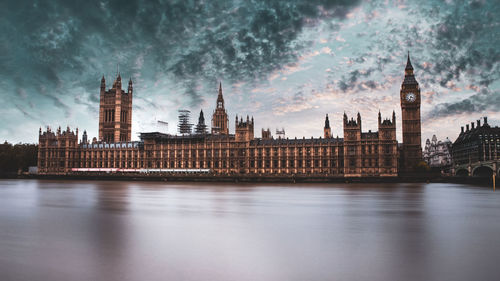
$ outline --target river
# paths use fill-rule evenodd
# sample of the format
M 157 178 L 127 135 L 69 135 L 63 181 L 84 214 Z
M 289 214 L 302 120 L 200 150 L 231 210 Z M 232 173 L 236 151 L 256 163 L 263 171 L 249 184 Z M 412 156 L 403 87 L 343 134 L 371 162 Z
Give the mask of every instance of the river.
M 72 281 L 79 280 L 335 280 L 500 280 L 500 193 L 484 187 L 454 184 L 242 184 L 90 181 L 0 180 L 0 280 Z

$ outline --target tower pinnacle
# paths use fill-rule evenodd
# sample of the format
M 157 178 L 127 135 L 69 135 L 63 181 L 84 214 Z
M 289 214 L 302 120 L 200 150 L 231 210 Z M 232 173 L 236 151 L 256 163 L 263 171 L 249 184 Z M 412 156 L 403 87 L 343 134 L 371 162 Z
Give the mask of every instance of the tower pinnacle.
M 410 54 L 408 50 L 407 63 L 405 69 L 406 70 L 412 70 L 413 72 L 413 67 L 410 60 Z
M 218 96 L 217 99 L 217 108 L 224 108 L 224 101 L 222 91 L 222 86 L 220 81 Z

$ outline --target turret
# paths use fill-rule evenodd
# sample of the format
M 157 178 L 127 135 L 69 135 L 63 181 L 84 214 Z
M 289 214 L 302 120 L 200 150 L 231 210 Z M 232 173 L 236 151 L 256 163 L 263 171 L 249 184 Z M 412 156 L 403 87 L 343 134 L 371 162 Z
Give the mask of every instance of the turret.
M 324 138 L 331 138 L 331 130 L 329 121 L 328 114 L 326 114 L 324 130 Z
M 118 75 L 113 84 L 113 88 L 116 89 L 120 89 L 121 91 L 121 76 L 119 72 Z
M 253 122 L 251 123 L 248 114 L 245 122 L 241 116 L 239 121 L 237 116 L 236 115 L 235 126 L 235 140 L 238 142 L 247 142 L 253 139 L 254 137 L 254 129 Z
M 205 118 L 204 120 L 203 110 L 200 110 L 199 120 L 198 124 L 205 124 Z
M 382 120 L 381 115 L 381 113 L 379 109 L 378 118 L 378 122 L 380 126 Z
M 128 94 L 132 94 L 133 92 L 133 84 L 131 78 L 129 79 L 128 88 Z
M 222 93 L 222 86 L 220 81 L 218 96 L 217 99 L 217 108 L 224 108 L 224 101 Z
M 87 137 L 87 133 L 85 129 L 82 135 L 82 143 L 87 144 L 88 142 Z
M 198 121 L 198 123 L 195 128 L 195 133 L 198 134 L 206 134 L 207 132 L 207 127 L 205 123 L 204 114 L 203 116 L 203 112 L 201 109 Z
M 100 89 L 101 87 L 101 92 L 105 91 L 106 86 L 105 79 L 104 75 L 103 75 L 101 80 L 101 84 Z

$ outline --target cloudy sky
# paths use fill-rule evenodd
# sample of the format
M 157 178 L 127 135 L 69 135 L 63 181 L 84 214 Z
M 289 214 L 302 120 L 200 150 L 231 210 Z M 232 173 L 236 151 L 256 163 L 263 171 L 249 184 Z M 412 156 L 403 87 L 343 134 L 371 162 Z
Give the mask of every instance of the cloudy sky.
M 288 137 L 322 137 L 325 113 L 330 115 L 333 135 L 342 137 L 342 113 L 353 116 L 359 111 L 363 119 L 363 131 L 377 130 L 377 116 L 379 109 L 386 118 L 395 110 L 398 120 L 398 139 L 401 140 L 399 91 L 403 78 L 407 51 L 411 52 L 412 61 L 422 92 L 423 141 L 435 134 L 441 139 L 448 137 L 454 141 L 462 125 L 487 115 L 491 124 L 500 125 L 500 1 L 405 1 L 299 0 L 251 1 L 247 0 L 115 1 L 33 1 L 5 0 L 0 3 L 0 86 L 1 106 L 0 139 L 12 142 L 37 142 L 38 128 L 48 125 L 86 129 L 91 137 L 97 136 L 100 77 L 104 74 L 109 87 L 116 76 L 117 66 L 124 79 L 132 78 L 134 82 L 133 138 L 137 139 L 137 132 L 154 130 L 156 120 L 169 121 L 169 131 L 175 134 L 177 109 L 190 109 L 195 120 L 201 108 L 209 120 L 216 101 L 218 82 L 222 81 L 226 107 L 233 132 L 235 115 L 254 115 L 258 137 L 262 128 L 285 128 Z

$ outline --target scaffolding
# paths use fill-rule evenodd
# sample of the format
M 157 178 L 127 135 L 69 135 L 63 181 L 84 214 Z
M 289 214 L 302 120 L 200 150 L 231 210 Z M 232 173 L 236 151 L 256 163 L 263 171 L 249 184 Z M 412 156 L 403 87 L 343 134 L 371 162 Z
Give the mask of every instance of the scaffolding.
M 178 130 L 181 135 L 185 135 L 190 134 L 192 133 L 192 129 L 193 125 L 194 124 L 190 123 L 190 111 L 188 110 L 180 110 L 178 111 L 179 113 L 178 117 L 179 121 L 178 126 Z
M 277 127 L 276 132 L 276 134 L 278 138 L 285 138 L 285 130 L 283 127 L 280 131 Z

